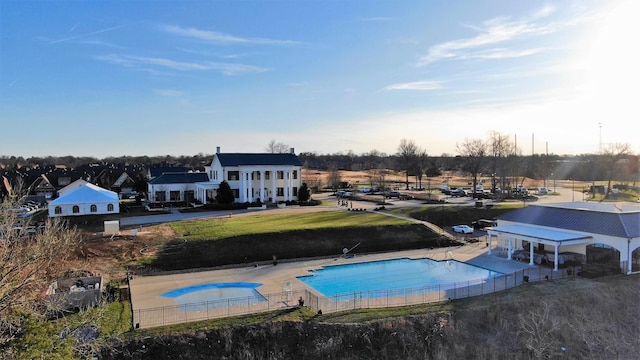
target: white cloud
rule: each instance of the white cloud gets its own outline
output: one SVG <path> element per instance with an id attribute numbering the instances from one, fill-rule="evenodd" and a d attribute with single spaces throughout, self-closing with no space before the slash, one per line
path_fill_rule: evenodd
<path id="1" fill-rule="evenodd" d="M 153 66 L 167 68 L 179 71 L 217 71 L 227 75 L 234 75 L 244 73 L 256 73 L 268 71 L 267 69 L 255 66 L 239 64 L 212 62 L 185 62 L 162 58 L 143 57 L 135 56 L 111 54 L 95 57 L 99 60 L 128 67 L 136 67 Z"/>
<path id="2" fill-rule="evenodd" d="M 514 21 L 510 21 L 508 18 L 502 17 L 495 18 L 485 21 L 481 27 L 473 26 L 467 26 L 480 34 L 473 37 L 454 40 L 434 45 L 430 47 L 427 54 L 419 58 L 418 66 L 424 66 L 439 61 L 449 59 L 482 58 L 482 52 L 478 53 L 478 49 L 497 44 L 503 43 L 523 37 L 527 35 L 535 35 L 544 34 L 554 31 L 550 27 L 542 25 L 536 24 L 535 21 L 552 13 L 552 8 L 545 10 L 541 10 L 529 19 Z M 497 59 L 507 57 L 519 57 L 533 54 L 541 50 L 539 49 L 533 49 L 518 51 L 509 51 L 506 49 L 500 49 L 502 56 L 488 57 L 483 58 Z"/>
<path id="3" fill-rule="evenodd" d="M 176 35 L 192 38 L 209 42 L 224 44 L 246 44 L 269 45 L 294 45 L 299 44 L 299 42 L 290 40 L 277 40 L 265 38 L 245 38 L 213 31 L 197 29 L 198 28 L 186 28 L 170 25 L 166 25 L 162 27 L 163 31 Z"/>
<path id="4" fill-rule="evenodd" d="M 426 81 L 421 81 L 405 83 L 394 84 L 386 86 L 383 90 L 432 90 L 441 89 L 442 87 L 441 83 L 437 81 L 430 81 L 424 80 Z"/>
<path id="5" fill-rule="evenodd" d="M 184 95 L 185 94 L 181 91 L 169 89 L 153 89 L 154 93 L 155 93 L 162 96 L 173 97 L 179 97 Z"/>

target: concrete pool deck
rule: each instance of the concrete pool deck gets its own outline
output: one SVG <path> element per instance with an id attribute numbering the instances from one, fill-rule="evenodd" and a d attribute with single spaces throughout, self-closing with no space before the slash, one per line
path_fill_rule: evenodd
<path id="1" fill-rule="evenodd" d="M 308 275 L 309 270 L 321 268 L 325 266 L 401 258 L 423 258 L 427 257 L 436 260 L 457 260 L 498 272 L 509 273 L 519 270 L 536 268 L 526 263 L 510 260 L 498 255 L 499 251 L 494 251 L 492 255 L 487 254 L 488 249 L 483 241 L 458 247 L 413 250 L 372 254 L 357 254 L 349 259 L 344 257 L 291 262 L 278 262 L 277 267 L 272 264 L 266 265 L 239 267 L 226 269 L 179 273 L 175 274 L 133 277 L 130 281 L 131 302 L 133 310 L 156 308 L 177 305 L 176 299 L 161 296 L 163 293 L 177 289 L 196 285 L 214 283 L 243 282 L 259 283 L 264 284 L 256 289 L 261 294 L 274 294 L 283 292 L 285 283 L 291 284 L 290 291 L 307 290 L 315 294 L 317 292 L 296 278 L 300 276 Z"/>

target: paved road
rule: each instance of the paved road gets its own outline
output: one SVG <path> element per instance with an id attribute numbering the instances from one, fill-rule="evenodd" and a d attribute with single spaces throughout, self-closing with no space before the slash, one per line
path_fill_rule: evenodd
<path id="1" fill-rule="evenodd" d="M 120 218 L 120 227 L 126 227 L 155 224 L 192 219 L 200 219 L 226 217 L 256 212 L 263 212 L 266 210 L 253 209 L 226 211 L 218 211 L 183 213 L 179 212 L 176 207 L 169 213 Z M 275 213 L 311 211 L 324 211 L 338 209 L 356 208 L 361 209 L 372 210 L 379 206 L 376 202 L 366 201 L 360 201 L 352 199 L 344 199 L 341 206 L 339 200 L 329 193 L 323 193 L 313 195 L 313 199 L 323 200 L 335 203 L 336 207 L 315 207 L 271 209 L 265 211 Z M 583 193 L 577 191 L 572 193 L 572 189 L 558 188 L 555 195 L 541 195 L 535 203 L 571 202 L 575 199 L 577 201 L 582 200 Z M 385 200 L 389 206 L 408 207 L 408 206 L 421 207 L 426 205 L 421 200 L 401 200 L 394 198 Z M 461 206 L 475 206 L 475 200 L 468 197 L 456 198 L 444 195 L 440 197 L 447 199 L 448 205 Z M 361 195 L 364 197 L 382 200 L 381 195 Z M 484 202 L 490 204 L 490 199 Z"/>

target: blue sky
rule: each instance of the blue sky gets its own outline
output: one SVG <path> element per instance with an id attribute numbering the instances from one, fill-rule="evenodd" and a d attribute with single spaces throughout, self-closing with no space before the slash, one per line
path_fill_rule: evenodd
<path id="1" fill-rule="evenodd" d="M 338 153 L 378 151 L 393 155 L 402 139 L 412 140 L 431 155 L 456 154 L 456 145 L 467 139 L 487 139 L 491 130 L 513 136 L 522 152 L 569 154 L 593 153 L 610 143 L 628 143 L 639 153 L 638 56 L 636 49 L 640 3 L 630 0 L 608 1 L 396 1 L 372 0 L 106 1 L 0 1 L 0 113 L 2 137 L 0 155 L 50 156 L 192 155 L 198 153 L 212 154 L 219 145 L 223 152 L 262 152 L 272 139 L 295 148 L 296 152 Z"/>

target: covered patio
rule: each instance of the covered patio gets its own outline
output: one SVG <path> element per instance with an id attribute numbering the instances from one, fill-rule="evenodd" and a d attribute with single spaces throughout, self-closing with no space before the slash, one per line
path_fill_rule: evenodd
<path id="1" fill-rule="evenodd" d="M 594 241 L 592 236 L 571 232 L 537 227 L 517 224 L 519 225 L 508 225 L 495 227 L 487 229 L 488 237 L 488 254 L 491 255 L 493 250 L 493 241 L 495 237 L 499 241 L 497 246 L 507 253 L 507 259 L 511 259 L 516 250 L 525 250 L 523 243 L 527 241 L 529 254 L 528 258 L 530 266 L 535 264 L 536 254 L 534 244 L 538 244 L 538 251 L 542 251 L 547 246 L 553 247 L 553 270 L 558 272 L 558 268 L 561 246 L 563 251 L 584 254 L 586 253 L 586 245 Z"/>

